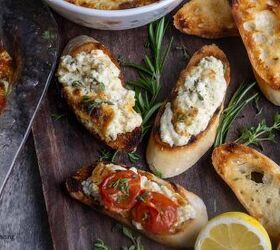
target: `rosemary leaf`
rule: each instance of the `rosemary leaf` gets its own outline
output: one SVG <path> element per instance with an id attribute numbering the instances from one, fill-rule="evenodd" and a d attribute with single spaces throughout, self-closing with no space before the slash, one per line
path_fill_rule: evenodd
<path id="1" fill-rule="evenodd" d="M 94 243 L 94 250 L 110 250 L 112 249 L 105 245 L 106 244 L 102 241 L 104 240 L 99 239 Z"/>
<path id="2" fill-rule="evenodd" d="M 254 87 L 256 83 L 255 82 L 249 85 L 243 84 L 237 89 L 237 90 L 231 99 L 229 103 L 227 108 L 224 110 L 222 115 L 221 116 L 219 126 L 217 132 L 216 138 L 214 144 L 215 147 L 219 145 L 224 143 L 229 129 L 232 123 L 245 106 L 256 98 L 257 98 L 258 94 L 258 93 L 253 94 L 249 95 L 250 90 Z"/>
<path id="3" fill-rule="evenodd" d="M 135 152 L 131 153 L 128 153 L 128 157 L 131 163 L 135 164 L 136 163 L 140 160 L 140 156 Z"/>
<path id="4" fill-rule="evenodd" d="M 274 123 L 270 126 L 268 126 L 265 120 L 263 120 L 255 127 L 253 127 L 245 128 L 242 132 L 240 136 L 237 140 L 234 141 L 237 143 L 242 143 L 245 145 L 250 145 L 261 146 L 260 142 L 267 141 L 275 142 L 275 131 L 276 131 L 280 129 L 280 114 L 277 113 L 274 118 Z"/>

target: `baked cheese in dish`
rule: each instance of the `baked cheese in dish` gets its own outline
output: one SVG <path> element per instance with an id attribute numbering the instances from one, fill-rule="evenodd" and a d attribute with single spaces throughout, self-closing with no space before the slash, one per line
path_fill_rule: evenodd
<path id="1" fill-rule="evenodd" d="M 176 97 L 173 101 L 166 104 L 165 109 L 161 117 L 160 124 L 160 139 L 171 146 L 182 146 L 188 143 L 192 136 L 195 136 L 206 129 L 211 118 L 219 106 L 222 104 L 227 86 L 224 76 L 224 67 L 222 62 L 213 56 L 209 56 L 202 59 L 196 66 L 192 67 L 189 73 L 186 77 L 184 84 L 178 87 Z"/>
<path id="2" fill-rule="evenodd" d="M 66 0 L 66 1 L 71 3 L 77 5 L 90 8 L 105 10 L 113 10 L 126 9 L 138 7 L 150 4 L 159 1 L 157 0 Z"/>
<path id="3" fill-rule="evenodd" d="M 133 171 L 135 174 L 140 175 L 141 189 L 142 190 L 159 193 L 164 195 L 173 201 L 179 204 L 177 208 L 177 214 L 178 214 L 176 223 L 173 225 L 174 229 L 183 223 L 193 218 L 195 218 L 196 214 L 194 208 L 190 205 L 188 201 L 179 194 L 170 189 L 167 185 L 162 185 L 152 180 L 141 174 L 136 168 L 133 167 L 128 170 Z M 109 164 L 99 163 L 93 171 L 91 176 L 86 180 L 82 182 L 82 188 L 84 193 L 94 198 L 98 202 L 102 203 L 102 200 L 100 192 L 99 187 L 103 180 L 108 174 L 119 171 L 125 171 L 129 169 L 114 164 Z M 132 222 L 139 230 L 143 229 L 140 223 L 133 221 Z"/>
<path id="4" fill-rule="evenodd" d="M 118 135 L 133 131 L 136 128 L 141 126 L 142 120 L 141 116 L 133 108 L 135 105 L 135 95 L 134 91 L 124 88 L 120 78 L 120 69 L 114 64 L 109 56 L 103 52 L 103 50 L 96 49 L 91 51 L 91 53 L 82 52 L 73 57 L 70 55 L 66 55 L 61 58 L 57 74 L 58 76 L 59 82 L 63 84 L 65 90 L 69 93 L 74 94 L 76 103 L 80 103 L 81 106 L 87 110 L 90 115 L 96 116 L 96 119 L 100 122 L 96 125 L 93 121 L 87 120 L 87 127 L 92 127 L 101 138 L 106 141 L 112 141 L 117 139 Z"/>
<path id="5" fill-rule="evenodd" d="M 250 46 L 251 51 L 250 55 L 257 63 L 256 67 L 260 70 L 265 74 L 264 78 L 267 80 L 272 78 L 272 82 L 275 82 L 280 88 L 280 24 L 279 1 L 273 0 L 250 1 L 241 1 L 240 4 L 241 6 L 245 5 L 247 8 L 241 7 L 239 8 L 241 21 L 244 29 L 247 42 Z"/>

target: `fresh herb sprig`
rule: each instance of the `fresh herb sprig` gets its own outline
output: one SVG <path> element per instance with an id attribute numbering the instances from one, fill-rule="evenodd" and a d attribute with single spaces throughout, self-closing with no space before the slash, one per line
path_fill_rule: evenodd
<path id="1" fill-rule="evenodd" d="M 140 155 L 135 152 L 132 152 L 127 154 L 128 156 L 129 161 L 133 164 L 137 163 L 140 159 L 141 158 Z"/>
<path id="2" fill-rule="evenodd" d="M 60 114 L 55 113 L 51 114 L 52 119 L 55 121 L 62 120 L 60 119 L 64 118 L 65 115 L 64 114 Z"/>
<path id="3" fill-rule="evenodd" d="M 119 151 L 115 150 L 115 151 L 112 150 L 102 149 L 99 156 L 98 161 L 108 161 L 114 163 L 116 162 L 117 154 L 118 156 Z"/>
<path id="4" fill-rule="evenodd" d="M 138 79 L 133 81 L 129 81 L 128 84 L 135 91 L 136 103 L 136 111 L 142 115 L 143 120 L 142 127 L 143 135 L 145 135 L 151 126 L 151 117 L 158 109 L 162 104 L 162 103 L 157 100 L 161 87 L 160 80 L 161 82 L 161 75 L 168 55 L 172 46 L 173 38 L 170 39 L 169 45 L 165 48 L 163 48 L 163 40 L 167 27 L 167 25 L 164 17 L 156 22 L 149 24 L 148 29 L 148 42 L 147 46 L 150 48 L 151 54 L 150 56 L 146 55 L 142 64 L 124 63 L 124 66 L 128 66 L 133 68 L 137 70 L 139 77 Z"/>
<path id="5" fill-rule="evenodd" d="M 103 240 L 99 239 L 94 243 L 94 250 L 111 250 L 111 248 L 106 245 L 105 244 Z"/>
<path id="6" fill-rule="evenodd" d="M 113 229 L 114 232 L 120 232 L 125 236 L 131 240 L 132 243 L 133 244 L 128 247 L 122 247 L 123 250 L 144 250 L 144 246 L 141 243 L 141 237 L 139 236 L 135 236 L 133 232 L 127 227 L 120 224 L 116 224 Z"/>
<path id="7" fill-rule="evenodd" d="M 275 139 L 275 131 L 280 129 L 280 115 L 278 112 L 274 117 L 274 122 L 271 126 L 267 125 L 266 121 L 262 120 L 256 127 L 252 127 L 244 129 L 241 134 L 239 138 L 234 142 L 238 143 L 241 143 L 248 146 L 249 145 L 254 145 L 260 147 L 261 145 L 260 143 L 264 141 L 272 141 L 272 143 Z"/>
<path id="8" fill-rule="evenodd" d="M 232 123 L 245 106 L 255 99 L 258 95 L 258 93 L 252 94 L 249 95 L 250 91 L 255 85 L 256 84 L 255 82 L 249 85 L 243 84 L 237 89 L 237 90 L 231 99 L 229 103 L 227 108 L 224 111 L 220 119 L 220 121 L 218 129 L 216 138 L 214 144 L 215 147 L 219 145 L 224 143 L 229 129 Z"/>

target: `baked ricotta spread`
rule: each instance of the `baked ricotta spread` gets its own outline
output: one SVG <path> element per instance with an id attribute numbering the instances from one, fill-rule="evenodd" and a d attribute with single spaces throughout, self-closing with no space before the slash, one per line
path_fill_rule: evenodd
<path id="1" fill-rule="evenodd" d="M 166 185 L 161 185 L 155 181 L 152 180 L 141 174 L 136 168 L 133 167 L 129 169 L 135 173 L 140 176 L 141 189 L 147 191 L 155 192 L 160 193 L 164 195 L 175 202 L 179 201 L 180 205 L 177 208 L 177 213 L 178 215 L 176 223 L 173 225 L 176 227 L 190 219 L 195 218 L 196 214 L 194 209 L 188 201 L 179 194 L 175 192 Z M 102 181 L 103 177 L 113 172 L 119 171 L 123 171 L 128 170 L 121 166 L 113 164 L 106 164 L 100 163 L 93 171 L 92 175 L 86 180 L 82 182 L 82 188 L 84 193 L 94 198 L 98 202 L 102 203 L 101 194 L 100 196 L 99 186 Z M 142 229 L 140 224 L 136 222 L 132 222 L 138 229 Z M 102 172 L 104 174 L 99 174 Z M 104 168 L 106 169 L 104 172 Z M 100 169 L 103 168 L 103 170 Z"/>
<path id="2" fill-rule="evenodd" d="M 82 52 L 73 57 L 70 55 L 62 56 L 57 74 L 59 82 L 63 84 L 65 91 L 76 98 L 75 102 L 80 103 L 86 107 L 89 114 L 91 115 L 95 109 L 102 111 L 96 114 L 98 120 L 102 114 L 106 114 L 106 118 L 102 124 L 97 124 L 93 122 L 89 121 L 88 127 L 93 127 L 95 132 L 99 134 L 101 138 L 107 141 L 116 140 L 118 135 L 124 133 L 131 132 L 136 128 L 141 126 L 142 120 L 141 116 L 133 108 L 135 105 L 135 95 L 134 91 L 124 88 L 120 79 L 120 70 L 112 61 L 110 57 L 101 50 L 92 50 L 91 53 Z"/>
<path id="3" fill-rule="evenodd" d="M 66 1 L 71 3 L 77 5 L 90 8 L 106 10 L 111 10 L 126 9 L 138 7 L 150 4 L 159 1 L 157 0 L 66 0 Z"/>
<path id="4" fill-rule="evenodd" d="M 177 90 L 177 96 L 173 101 L 166 104 L 165 109 L 161 117 L 160 124 L 160 139 L 171 146 L 182 146 L 188 143 L 192 136 L 195 136 L 206 129 L 211 118 L 218 107 L 222 104 L 227 86 L 224 76 L 224 66 L 222 62 L 213 56 L 209 56 L 202 59 L 197 65 L 193 67 L 187 75 L 184 82 Z"/>

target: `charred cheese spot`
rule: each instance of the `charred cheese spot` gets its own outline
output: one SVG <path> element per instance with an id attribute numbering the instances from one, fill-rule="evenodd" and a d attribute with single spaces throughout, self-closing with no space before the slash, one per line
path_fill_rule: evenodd
<path id="1" fill-rule="evenodd" d="M 138 7 L 150 4 L 159 1 L 157 0 L 65 0 L 73 4 L 85 7 L 97 9 L 107 10 L 111 10 L 126 9 Z"/>

